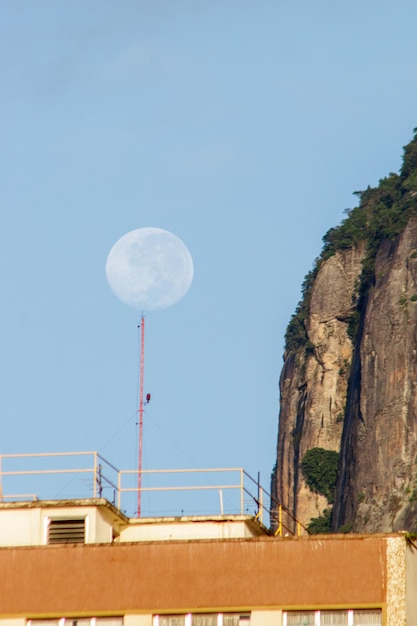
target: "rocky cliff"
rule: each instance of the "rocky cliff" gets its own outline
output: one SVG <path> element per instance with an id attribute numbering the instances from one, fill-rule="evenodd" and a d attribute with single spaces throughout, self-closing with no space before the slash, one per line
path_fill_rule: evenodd
<path id="1" fill-rule="evenodd" d="M 399 175 L 391 174 L 380 182 L 379 187 L 359 193 L 360 203 L 337 228 L 332 229 L 325 235 L 322 253 L 303 285 L 303 297 L 287 329 L 284 363 L 280 380 L 281 399 L 276 466 L 272 478 L 273 511 L 278 501 L 296 518 L 313 531 L 333 530 L 362 531 L 417 530 L 417 134 L 405 149 L 403 166 Z M 288 517 L 283 521 L 292 530 L 294 522 Z"/>

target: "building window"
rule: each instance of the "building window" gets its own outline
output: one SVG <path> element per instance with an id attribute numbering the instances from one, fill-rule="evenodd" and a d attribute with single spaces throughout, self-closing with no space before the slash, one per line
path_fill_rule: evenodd
<path id="1" fill-rule="evenodd" d="M 171 616 L 160 616 L 159 619 L 157 626 L 185 626 L 185 620 L 186 616 L 184 615 L 181 616 L 175 615 Z"/>
<path id="2" fill-rule="evenodd" d="M 382 616 L 380 610 L 357 610 L 353 612 L 353 626 L 380 626 L 382 623 Z"/>
<path id="3" fill-rule="evenodd" d="M 153 626 L 250 626 L 250 614 L 246 613 L 209 613 L 201 614 L 195 613 L 197 614 L 175 615 L 155 615 L 153 618 Z"/>
<path id="4" fill-rule="evenodd" d="M 200 614 L 198 615 L 192 615 L 192 626 L 218 626 L 218 614 Z"/>
<path id="5" fill-rule="evenodd" d="M 219 626 L 250 626 L 250 615 L 246 614 L 235 614 L 223 613 L 222 616 L 222 620 Z"/>
<path id="6" fill-rule="evenodd" d="M 79 618 L 75 617 L 43 620 L 41 619 L 31 619 L 27 621 L 27 626 L 123 626 L 123 617 L 116 616 L 114 617 L 103 617 Z"/>
<path id="7" fill-rule="evenodd" d="M 320 626 L 349 626 L 349 618 L 348 611 L 321 611 L 320 614 L 320 623 L 319 621 Z"/>
<path id="8" fill-rule="evenodd" d="M 85 517 L 81 518 L 73 518 L 69 519 L 61 518 L 49 519 L 47 538 L 47 543 L 50 544 L 75 543 L 85 543 Z"/>
<path id="9" fill-rule="evenodd" d="M 283 625 L 286 626 L 382 626 L 382 614 L 381 609 L 363 610 L 350 609 L 348 610 L 320 611 L 288 611 L 284 613 L 284 618 Z"/>
<path id="10" fill-rule="evenodd" d="M 285 614 L 286 619 L 285 626 L 315 626 L 315 612 L 301 611 L 303 612 L 289 612 Z"/>
<path id="11" fill-rule="evenodd" d="M 27 624 L 30 626 L 30 625 L 37 626 L 59 626 L 59 624 L 60 620 L 58 619 L 41 619 L 37 620 L 28 620 Z"/>

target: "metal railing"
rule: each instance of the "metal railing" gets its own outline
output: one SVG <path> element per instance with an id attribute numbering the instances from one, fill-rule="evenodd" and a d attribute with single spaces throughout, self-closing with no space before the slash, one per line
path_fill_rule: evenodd
<path id="1" fill-rule="evenodd" d="M 256 485 L 258 489 L 258 497 L 256 501 L 258 508 L 258 513 L 257 515 L 262 523 L 263 519 L 263 513 L 268 512 L 270 519 L 270 526 L 273 528 L 275 536 L 284 536 L 284 534 L 295 535 L 299 536 L 305 534 L 309 534 L 308 529 L 298 520 L 293 516 L 289 509 L 276 500 L 273 496 L 262 487 L 259 482 L 259 477 L 257 482 L 248 474 L 244 472 L 247 479 Z M 290 529 L 288 525 L 283 522 L 284 515 L 292 521 L 293 529 Z M 267 508 L 264 503 L 265 499 L 270 503 Z"/>
<path id="2" fill-rule="evenodd" d="M 117 477 L 119 470 L 97 452 L 66 452 L 60 453 L 6 454 L 0 454 L 0 501 L 15 499 L 22 500 L 25 494 L 6 495 L 5 489 L 14 482 L 14 486 L 20 483 L 36 485 L 36 493 L 27 494 L 32 500 L 62 497 L 102 497 L 104 489 L 111 488 L 115 493 L 117 489 Z M 87 476 L 87 485 L 75 485 L 76 494 L 69 492 L 74 483 L 74 479 Z M 67 477 L 70 479 L 65 483 L 47 480 L 54 476 Z M 74 462 L 79 462 L 81 467 L 73 466 Z M 35 477 L 42 478 L 42 485 Z M 17 465 L 19 469 L 9 469 Z M 38 491 L 38 487 L 42 488 L 42 492 Z"/>
<path id="3" fill-rule="evenodd" d="M 219 513 L 224 516 L 226 508 L 228 513 L 234 513 L 245 514 L 245 492 L 250 498 L 249 505 L 256 503 L 255 499 L 244 486 L 244 477 L 246 473 L 242 468 L 207 468 L 205 469 L 178 469 L 142 470 L 142 481 L 141 493 L 143 498 L 148 494 L 157 494 L 163 492 L 167 494 L 176 494 L 177 504 L 177 509 L 183 513 L 187 508 L 187 497 L 183 495 L 192 492 L 219 492 Z M 137 483 L 138 470 L 123 470 L 119 472 L 118 495 L 118 508 L 122 508 L 122 500 L 123 494 L 137 494 L 137 486 L 127 487 L 126 483 L 129 478 L 134 478 Z M 224 480 L 220 482 L 211 483 L 211 478 L 215 473 Z M 211 510 L 204 512 L 212 514 L 215 507 L 211 498 Z M 224 492 L 233 492 L 232 499 L 224 496 Z M 187 482 L 181 485 L 181 478 L 186 478 Z"/>
<path id="4" fill-rule="evenodd" d="M 150 502 L 144 502 L 142 517 L 162 517 L 182 515 L 208 515 L 249 514 L 265 525 L 264 518 L 269 516 L 276 535 L 308 533 L 307 529 L 291 515 L 290 511 L 274 500 L 260 484 L 259 475 L 257 481 L 242 468 L 210 468 L 206 469 L 182 469 L 142 470 L 141 497 Z M 120 470 L 97 452 L 67 452 L 63 453 L 0 454 L 0 502 L 28 500 L 53 500 L 91 498 L 105 498 L 131 517 L 135 516 L 138 487 L 138 470 Z M 283 522 L 284 515 L 293 521 L 293 529 Z M 25 490 L 19 493 L 20 486 Z M 272 505 L 275 511 L 269 510 Z"/>

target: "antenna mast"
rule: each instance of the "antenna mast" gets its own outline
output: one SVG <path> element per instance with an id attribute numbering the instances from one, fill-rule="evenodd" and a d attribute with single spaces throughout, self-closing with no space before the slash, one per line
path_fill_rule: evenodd
<path id="1" fill-rule="evenodd" d="M 139 436 L 138 459 L 138 493 L 137 512 L 137 516 L 141 517 L 141 495 L 142 473 L 142 457 L 143 435 L 143 417 L 144 399 L 143 395 L 144 383 L 144 349 L 145 327 L 145 321 L 143 313 L 142 313 L 140 325 L 141 332 L 140 353 L 140 374 L 139 397 Z"/>

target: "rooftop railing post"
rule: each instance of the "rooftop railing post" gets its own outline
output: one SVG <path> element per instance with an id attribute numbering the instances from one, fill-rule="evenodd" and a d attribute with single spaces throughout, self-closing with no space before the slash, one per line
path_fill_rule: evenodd
<path id="1" fill-rule="evenodd" d="M 259 493 L 259 503 L 260 521 L 263 525 L 263 490 L 260 486 Z"/>
<path id="2" fill-rule="evenodd" d="M 282 506 L 280 503 L 279 508 L 279 520 L 278 533 L 282 538 Z"/>
<path id="3" fill-rule="evenodd" d="M 93 479 L 94 484 L 93 491 L 93 497 L 96 498 L 97 490 L 97 452 L 94 452 L 93 455 L 94 460 Z"/>
<path id="4" fill-rule="evenodd" d="M 241 515 L 245 514 L 244 513 L 244 472 L 243 468 L 240 468 L 240 498 L 241 502 L 240 503 Z"/>

